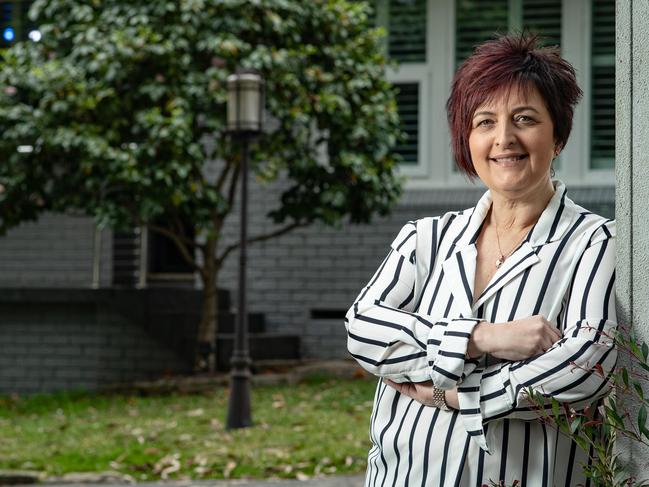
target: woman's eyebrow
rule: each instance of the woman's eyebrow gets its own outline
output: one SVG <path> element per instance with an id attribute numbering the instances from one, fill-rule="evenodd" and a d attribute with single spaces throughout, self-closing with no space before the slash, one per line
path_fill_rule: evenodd
<path id="1" fill-rule="evenodd" d="M 491 116 L 495 115 L 495 113 L 487 111 L 482 111 L 474 114 L 473 118 L 475 118 L 482 115 L 487 115 Z"/>
<path id="2" fill-rule="evenodd" d="M 515 113 L 527 110 L 533 111 L 537 113 L 541 113 L 538 110 L 531 106 L 521 106 L 513 109 L 511 113 Z M 484 115 L 492 116 L 497 115 L 493 112 L 487 111 L 479 111 L 481 112 L 476 112 L 473 117 L 474 119 L 479 116 Z"/>
<path id="3" fill-rule="evenodd" d="M 514 113 L 527 110 L 533 111 L 537 113 L 541 113 L 538 110 L 531 106 L 522 106 L 514 108 L 512 112 Z"/>

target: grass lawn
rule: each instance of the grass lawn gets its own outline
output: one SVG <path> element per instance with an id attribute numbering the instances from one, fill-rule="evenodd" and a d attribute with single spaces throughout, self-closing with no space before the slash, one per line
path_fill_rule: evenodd
<path id="1" fill-rule="evenodd" d="M 318 474 L 357 473 L 364 471 L 369 447 L 368 428 L 375 385 L 375 380 L 348 380 L 313 377 L 299 385 L 254 387 L 252 396 L 254 427 L 226 432 L 224 426 L 227 408 L 227 390 L 219 389 L 205 394 L 157 396 L 94 395 L 86 393 L 44 395 L 18 398 L 0 397 L 0 469 L 44 470 L 48 475 L 60 475 L 65 473 L 112 470 L 131 475 L 138 481 L 165 478 L 268 478 L 272 477 L 301 478 Z"/>

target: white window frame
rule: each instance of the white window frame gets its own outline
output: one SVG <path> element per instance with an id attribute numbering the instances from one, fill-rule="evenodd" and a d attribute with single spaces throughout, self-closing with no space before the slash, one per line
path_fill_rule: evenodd
<path id="1" fill-rule="evenodd" d="M 430 100 L 431 96 L 429 91 L 430 85 L 425 64 L 413 64 L 407 68 L 391 73 L 388 78 L 391 83 L 398 84 L 407 84 L 416 83 L 418 86 L 418 121 L 417 148 L 418 155 L 416 164 L 401 164 L 398 166 L 400 174 L 404 175 L 410 179 L 427 178 L 432 168 L 430 164 L 425 164 L 424 161 L 430 161 L 429 144 L 420 143 L 430 130 L 429 119 L 430 110 L 427 110 L 426 100 Z"/>
<path id="2" fill-rule="evenodd" d="M 392 83 L 419 82 L 419 94 L 418 164 L 400 166 L 397 172 L 407 177 L 405 189 L 410 190 L 449 187 L 464 189 L 474 187 L 463 174 L 453 171 L 449 132 L 446 118 L 445 105 L 455 68 L 454 62 L 455 46 L 455 0 L 428 0 L 426 16 L 426 63 L 403 63 L 395 70 L 389 69 L 385 76 Z M 561 32 L 562 54 L 575 68 L 578 82 L 584 93 L 581 101 L 575 111 L 572 130 L 569 140 L 560 157 L 560 169 L 556 169 L 556 176 L 570 186 L 613 186 L 615 182 L 615 169 L 590 169 L 591 95 L 591 0 L 562 0 L 562 28 Z M 509 0 L 510 23 L 516 23 L 514 16 L 521 17 L 521 0 Z M 380 0 L 379 22 L 387 28 L 387 0 Z M 570 26 L 566 20 L 570 18 Z"/>

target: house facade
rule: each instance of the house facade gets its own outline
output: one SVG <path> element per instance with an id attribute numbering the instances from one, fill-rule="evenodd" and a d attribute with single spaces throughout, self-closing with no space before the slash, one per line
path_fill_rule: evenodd
<path id="1" fill-rule="evenodd" d="M 397 65 L 386 76 L 399 89 L 398 108 L 407 138 L 397 149 L 404 159 L 398 171 L 407 178 L 403 195 L 390 216 L 365 225 L 343 224 L 340 229 L 314 226 L 251 246 L 248 251 L 248 309 L 265 317 L 265 333 L 278 339 L 299 336 L 299 354 L 305 358 L 339 358 L 347 356 L 343 315 L 383 259 L 394 236 L 406 221 L 473 206 L 485 189 L 468 181 L 453 165 L 446 122 L 445 105 L 455 68 L 469 55 L 474 46 L 500 32 L 528 30 L 541 34 L 548 44 L 559 44 L 563 56 L 573 64 L 585 96 L 576 111 L 571 139 L 555 163 L 556 177 L 566 184 L 571 198 L 586 208 L 612 218 L 615 212 L 615 0 L 375 0 L 372 20 L 387 31 L 384 48 Z M 21 225 L 0 240 L 0 287 L 10 292 L 0 293 L 0 348 L 0 392 L 55 389 L 78 386 L 94 387 L 102 381 L 128 380 L 140 376 L 129 373 L 148 363 L 145 376 L 184 370 L 175 350 L 169 346 L 173 339 L 161 339 L 154 324 L 135 328 L 131 343 L 113 359 L 93 362 L 93 357 L 121 344 L 116 337 L 130 337 L 128 323 L 144 315 L 114 316 L 107 321 L 90 294 L 95 290 L 109 300 L 111 291 L 134 292 L 126 301 L 144 296 L 141 291 L 166 293 L 169 289 L 198 290 L 201 281 L 186 269 L 167 242 L 139 228 L 122 234 L 96 228 L 91 218 L 69 215 L 44 215 L 38 222 Z M 265 214 L 277 205 L 278 196 L 287 183 L 281 180 L 263 186 L 250 176 L 249 235 L 264 234 L 274 229 Z M 2 41 L 7 45 L 19 38 L 28 38 L 33 28 L 23 16 L 29 1 L 0 1 Z M 236 303 L 238 261 L 232 254 L 219 277 L 219 287 L 230 291 L 232 303 Z M 238 208 L 234 209 L 226 224 L 223 246 L 238 239 Z M 93 346 L 69 337 L 75 333 L 69 326 L 70 319 L 96 338 Z M 51 379 L 41 377 L 43 362 L 26 356 L 49 357 Z M 153 349 L 148 360 L 129 355 L 131 349 Z M 106 365 L 121 361 L 129 365 L 107 374 Z M 25 370 L 33 370 L 34 381 L 24 379 Z M 85 358 L 82 366 L 74 366 L 78 354 Z M 25 317 L 25 302 L 31 303 L 29 316 Z M 194 300 L 177 303 L 181 310 Z M 13 39 L 3 35 L 12 27 Z M 80 317 L 74 309 L 85 310 Z M 38 332 L 42 324 L 48 332 Z"/>

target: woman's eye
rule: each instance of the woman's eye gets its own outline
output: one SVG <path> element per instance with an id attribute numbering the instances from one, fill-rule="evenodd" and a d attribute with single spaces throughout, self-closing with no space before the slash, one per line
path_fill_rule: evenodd
<path id="1" fill-rule="evenodd" d="M 526 123 L 535 121 L 531 118 L 531 117 L 523 115 L 520 115 L 515 118 L 515 119 L 517 122 L 521 122 Z"/>
<path id="2" fill-rule="evenodd" d="M 487 126 L 493 123 L 493 121 L 489 119 L 487 119 L 479 121 L 477 125 L 478 127 L 483 126 Z"/>

